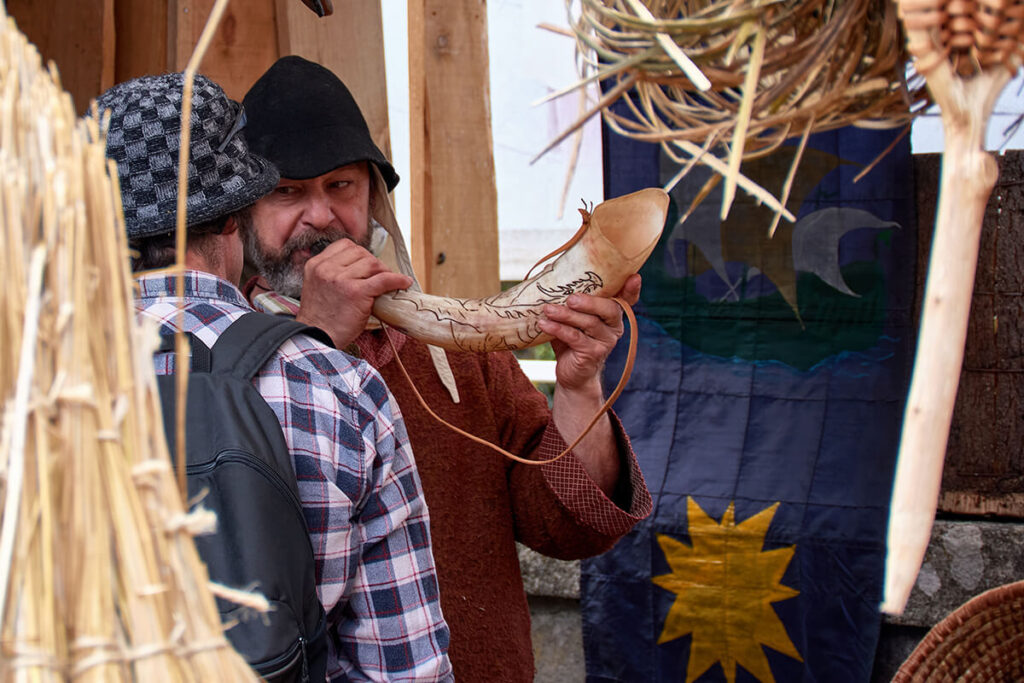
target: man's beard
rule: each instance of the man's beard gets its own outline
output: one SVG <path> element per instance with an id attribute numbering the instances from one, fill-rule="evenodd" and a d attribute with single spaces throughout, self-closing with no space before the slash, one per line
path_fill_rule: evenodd
<path id="1" fill-rule="evenodd" d="M 302 250 L 310 250 L 311 256 L 318 254 L 331 243 L 341 239 L 350 239 L 366 249 L 370 244 L 371 231 L 368 229 L 363 240 L 355 240 L 342 230 L 310 230 L 290 237 L 278 252 L 266 249 L 259 239 L 255 227 L 250 224 L 243 227 L 242 234 L 246 258 L 274 291 L 297 299 L 301 297 L 305 261 L 298 263 L 292 260 L 295 253 Z"/>

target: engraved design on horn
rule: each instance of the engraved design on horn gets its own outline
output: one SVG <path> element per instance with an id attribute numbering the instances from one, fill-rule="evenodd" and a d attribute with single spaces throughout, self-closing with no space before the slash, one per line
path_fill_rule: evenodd
<path id="1" fill-rule="evenodd" d="M 382 321 L 421 341 L 451 350 L 477 352 L 521 349 L 548 341 L 551 337 L 541 332 L 537 324 L 545 304 L 562 304 L 574 292 L 614 297 L 630 274 L 637 272 L 657 243 L 663 229 L 669 202 L 669 196 L 660 188 L 649 188 L 601 203 L 589 214 L 583 210 L 585 232 L 579 240 L 537 274 L 510 289 L 482 299 L 466 299 L 436 296 L 408 290 L 387 293 L 375 299 L 373 314 Z"/>

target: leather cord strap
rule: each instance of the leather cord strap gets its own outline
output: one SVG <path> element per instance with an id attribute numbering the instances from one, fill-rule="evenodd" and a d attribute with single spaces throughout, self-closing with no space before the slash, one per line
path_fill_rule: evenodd
<path id="1" fill-rule="evenodd" d="M 542 257 L 534 264 L 523 278 L 523 280 L 528 280 L 536 268 L 551 258 L 559 255 L 563 253 L 580 241 L 589 228 L 590 223 L 591 213 L 586 209 L 578 209 L 582 217 L 581 226 L 568 241 L 559 247 Z"/>
<path id="2" fill-rule="evenodd" d="M 508 458 L 527 465 L 543 465 L 557 461 L 568 453 L 586 436 L 596 423 L 610 408 L 621 393 L 629 379 L 634 365 L 637 345 L 637 325 L 635 316 L 630 306 L 619 297 L 611 297 L 623 311 L 629 322 L 630 336 L 626 362 L 618 384 L 599 410 L 591 419 L 580 435 L 564 450 L 556 456 L 545 460 L 530 460 L 514 454 L 484 439 L 469 433 L 447 422 L 433 411 L 419 392 L 401 360 L 387 326 L 382 323 L 382 328 L 394 353 L 395 360 L 421 405 L 435 420 L 461 435 L 500 453 Z"/>

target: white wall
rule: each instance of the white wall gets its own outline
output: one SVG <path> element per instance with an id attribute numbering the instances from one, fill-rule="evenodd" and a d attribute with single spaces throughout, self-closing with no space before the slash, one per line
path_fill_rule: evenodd
<path id="1" fill-rule="evenodd" d="M 1024 111 L 1024 78 L 1019 74 L 1004 89 L 996 104 L 986 135 L 986 149 L 993 150 L 1024 149 L 1024 126 L 1019 127 L 1007 137 L 1006 132 Z M 934 105 L 930 110 L 918 118 L 914 123 L 911 134 L 911 145 L 913 153 L 937 153 L 943 151 L 943 131 L 938 108 Z"/>
<path id="2" fill-rule="evenodd" d="M 577 80 L 574 57 L 575 43 L 571 38 L 537 28 L 542 21 L 561 26 L 567 25 L 564 4 L 555 0 L 487 2 L 488 12 L 492 126 L 498 205 L 501 280 L 519 280 L 537 259 L 566 241 L 579 228 L 581 200 L 597 203 L 604 197 L 599 124 L 596 116 L 584 129 L 584 142 L 561 216 L 558 211 L 569 169 L 571 137 L 531 166 L 530 160 L 578 117 L 579 98 L 575 93 L 536 107 L 532 102 Z M 382 3 L 393 159 L 400 176 L 409 175 L 408 60 L 405 1 L 387 0 Z M 409 226 L 409 183 L 401 182 L 395 191 L 396 212 L 408 239 Z"/>

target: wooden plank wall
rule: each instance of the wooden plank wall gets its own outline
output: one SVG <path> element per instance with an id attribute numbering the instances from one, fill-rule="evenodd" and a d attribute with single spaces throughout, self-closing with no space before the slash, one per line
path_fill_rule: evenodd
<path id="1" fill-rule="evenodd" d="M 1000 177 L 988 203 L 983 227 L 963 366 L 947 451 L 938 510 L 945 513 L 974 515 L 987 514 L 1024 518 L 1024 320 L 1024 152 L 1012 150 L 999 158 Z M 918 250 L 917 317 L 922 296 L 933 227 L 941 159 L 939 155 L 919 155 L 915 157 L 915 179 L 918 213 Z"/>
<path id="2" fill-rule="evenodd" d="M 7 0 L 5 5 L 8 15 L 14 18 L 18 27 L 37 48 L 45 61 L 53 60 L 57 64 L 64 88 L 71 94 L 76 110 L 83 114 L 92 98 L 115 83 L 115 25 L 114 0 L 81 0 L 57 2 L 40 2 L 36 0 Z"/>
<path id="3" fill-rule="evenodd" d="M 497 207 L 490 123 L 486 4 L 483 0 L 409 0 L 412 151 L 411 169 L 397 169 L 413 199 L 412 251 L 418 275 L 426 291 L 460 296 L 485 296 L 499 290 Z M 235 0 L 229 6 L 199 70 L 222 86 L 229 97 L 240 100 L 257 77 L 281 55 L 297 54 L 327 66 L 342 78 L 359 102 L 378 147 L 391 156 L 380 0 L 346 0 L 336 4 L 336 14 L 320 20 L 298 0 Z M 114 83 L 143 75 L 184 69 L 215 0 L 56 0 L 44 3 L 27 0 L 10 0 L 7 8 L 46 57 L 54 58 L 81 113 L 91 99 Z"/>
<path id="4" fill-rule="evenodd" d="M 200 71 L 220 85 L 229 97 L 240 100 L 253 82 L 278 58 L 275 36 L 276 16 L 273 0 L 236 0 L 229 3 L 215 35 L 201 64 Z M 167 71 L 179 71 L 185 68 L 214 5 L 214 0 L 169 0 L 168 39 L 169 50 Z M 134 0 L 131 5 L 139 5 L 138 0 Z"/>

